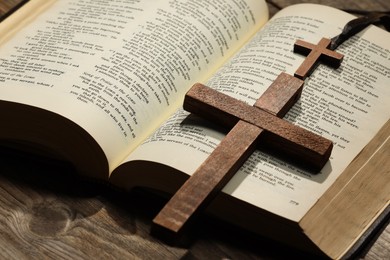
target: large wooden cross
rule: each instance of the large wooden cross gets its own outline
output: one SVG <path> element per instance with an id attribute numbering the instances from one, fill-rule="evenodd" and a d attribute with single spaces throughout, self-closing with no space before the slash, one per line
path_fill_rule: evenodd
<path id="1" fill-rule="evenodd" d="M 294 46 L 294 51 L 299 52 L 308 56 L 296 73 L 295 77 L 282 72 L 253 106 L 218 92 L 201 84 L 195 84 L 186 95 L 184 103 L 184 109 L 212 120 L 233 128 L 204 162 L 177 192 L 153 220 L 152 232 L 172 242 L 175 240 L 190 220 L 219 192 L 253 152 L 258 143 L 272 146 L 289 157 L 317 170 L 321 169 L 328 160 L 332 149 L 332 142 L 324 138 L 281 119 L 299 98 L 301 93 L 305 78 L 313 71 L 319 61 L 326 61 L 335 67 L 339 66 L 343 57 L 342 55 L 328 49 L 331 40 L 323 38 L 318 45 L 309 44 L 298 40 Z"/>

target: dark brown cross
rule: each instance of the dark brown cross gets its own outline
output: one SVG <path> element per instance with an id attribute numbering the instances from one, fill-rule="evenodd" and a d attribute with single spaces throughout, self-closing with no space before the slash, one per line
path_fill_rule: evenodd
<path id="1" fill-rule="evenodd" d="M 319 60 L 333 67 L 338 68 L 342 61 L 343 55 L 332 50 L 328 49 L 331 44 L 331 40 L 323 37 L 317 45 L 315 45 L 298 39 L 294 45 L 294 51 L 308 56 L 297 70 L 294 75 L 296 77 L 304 80 L 307 77 L 313 72 L 317 65 Z"/>
<path id="2" fill-rule="evenodd" d="M 281 119 L 299 98 L 305 81 L 282 72 L 253 106 L 218 92 L 201 84 L 195 84 L 186 95 L 184 103 L 184 109 L 212 120 L 233 128 L 204 162 L 177 192 L 153 220 L 152 232 L 157 235 L 170 241 L 174 241 L 192 218 L 219 192 L 253 152 L 259 140 L 263 143 L 271 144 L 291 158 L 299 159 L 303 163 L 319 170 L 328 161 L 332 148 L 332 142 L 324 138 Z M 311 70 L 315 63 L 310 66 L 305 65 L 307 71 Z M 318 60 L 321 55 L 317 55 Z"/>

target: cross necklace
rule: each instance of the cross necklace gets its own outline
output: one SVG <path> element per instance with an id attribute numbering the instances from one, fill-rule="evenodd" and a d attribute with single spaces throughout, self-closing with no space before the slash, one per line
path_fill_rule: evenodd
<path id="1" fill-rule="evenodd" d="M 259 145 L 271 146 L 275 150 L 291 159 L 298 160 L 305 166 L 318 171 L 322 168 L 329 159 L 333 145 L 331 141 L 284 120 L 282 118 L 300 97 L 305 80 L 321 62 L 338 69 L 342 61 L 343 55 L 334 51 L 345 39 L 360 31 L 365 27 L 356 28 L 358 18 L 348 23 L 340 35 L 332 39 L 322 38 L 317 45 L 300 40 L 295 41 L 294 51 L 307 56 L 293 76 L 282 72 L 270 86 L 252 106 L 221 93 L 199 83 L 195 84 L 186 94 L 184 102 L 184 109 L 231 128 L 231 130 L 204 162 L 173 196 L 153 220 L 152 233 L 170 242 L 176 242 L 187 225 L 222 189 L 236 172 Z"/>

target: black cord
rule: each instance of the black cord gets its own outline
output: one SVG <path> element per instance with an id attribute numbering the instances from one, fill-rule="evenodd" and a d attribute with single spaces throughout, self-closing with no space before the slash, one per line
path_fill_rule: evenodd
<path id="1" fill-rule="evenodd" d="M 390 14 L 380 13 L 369 13 L 365 16 L 362 16 L 352 20 L 345 25 L 341 34 L 331 39 L 331 45 L 329 49 L 334 50 L 341 44 L 345 41 L 361 31 L 367 27 L 372 24 L 379 25 L 383 25 L 386 30 L 390 31 Z"/>

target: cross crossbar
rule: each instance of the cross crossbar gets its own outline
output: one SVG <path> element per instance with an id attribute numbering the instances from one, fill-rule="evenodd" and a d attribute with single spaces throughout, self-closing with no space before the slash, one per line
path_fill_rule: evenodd
<path id="1" fill-rule="evenodd" d="M 223 125 L 227 127 L 232 127 L 240 120 L 244 121 L 270 132 L 273 136 L 274 142 L 278 144 L 277 150 L 281 150 L 285 154 L 299 154 L 299 159 L 306 164 L 310 164 L 311 168 L 321 169 L 328 160 L 332 149 L 332 142 L 325 138 L 298 126 L 292 124 L 265 111 L 238 100 L 200 84 L 195 84 L 187 94 L 185 98 L 184 107 L 187 111 L 200 115 L 205 118 Z"/>

